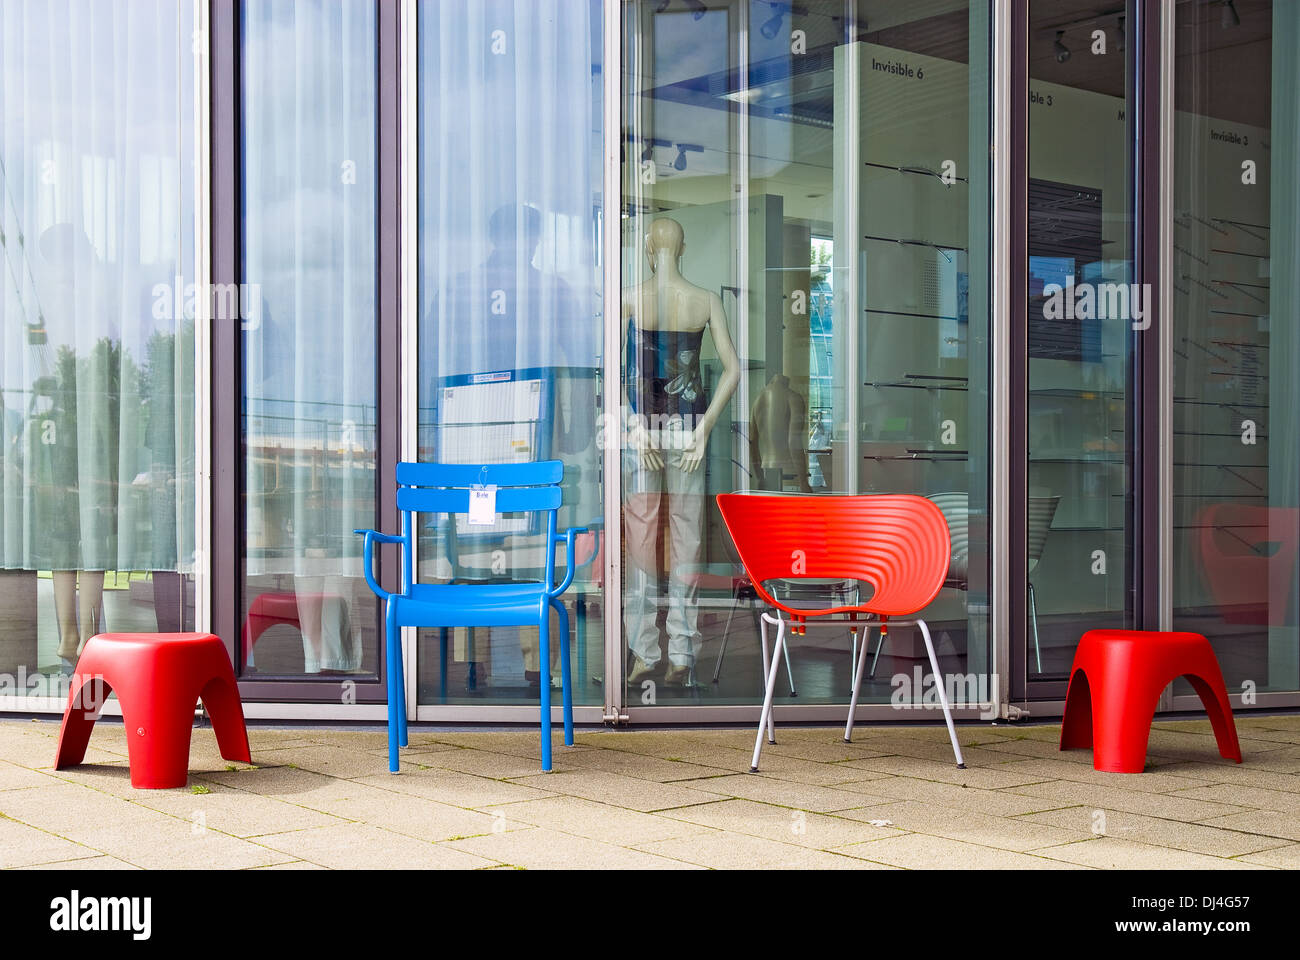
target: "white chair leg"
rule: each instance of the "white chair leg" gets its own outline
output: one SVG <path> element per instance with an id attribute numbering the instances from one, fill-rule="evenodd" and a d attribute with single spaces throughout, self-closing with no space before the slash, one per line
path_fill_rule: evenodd
<path id="1" fill-rule="evenodd" d="M 932 669 L 935 683 L 956 759 L 958 768 L 964 769 L 965 766 L 945 690 L 946 684 L 938 666 L 937 659 L 927 624 L 919 618 L 916 622 L 922 633 Z"/>
<path id="2" fill-rule="evenodd" d="M 764 694 L 766 695 L 768 688 L 768 680 L 769 670 L 774 676 L 776 671 L 770 671 L 771 663 L 767 643 L 766 627 L 768 622 L 766 612 L 760 616 L 760 644 L 762 652 L 762 660 L 763 664 L 762 675 L 764 682 Z M 767 729 L 769 742 L 774 743 L 774 723 L 769 715 Z"/>
<path id="3" fill-rule="evenodd" d="M 777 634 L 770 669 L 766 674 L 767 678 L 762 711 L 760 717 L 750 771 L 757 773 L 765 726 L 771 737 L 772 706 L 776 680 L 782 660 L 782 650 L 784 646 L 784 619 L 776 618 Z M 766 652 L 766 643 L 763 648 Z"/>
<path id="4" fill-rule="evenodd" d="M 1042 674 L 1041 654 L 1036 611 L 1036 600 L 1034 588 L 1031 581 L 1028 585 L 1028 595 L 1033 637 L 1035 650 L 1036 664 L 1037 674 Z"/>
<path id="5" fill-rule="evenodd" d="M 864 626 L 863 640 L 859 646 L 857 662 L 855 668 L 853 686 L 850 705 L 844 735 L 845 742 L 851 742 L 851 736 L 854 724 L 856 710 L 861 682 L 865 666 L 866 656 L 869 646 L 869 633 L 868 628 Z"/>

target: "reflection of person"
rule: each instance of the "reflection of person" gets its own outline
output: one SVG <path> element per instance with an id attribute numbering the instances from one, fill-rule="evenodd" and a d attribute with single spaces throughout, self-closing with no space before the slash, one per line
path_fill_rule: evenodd
<path id="1" fill-rule="evenodd" d="M 92 343 L 80 357 L 77 350 L 86 331 L 95 329 L 88 312 L 102 313 L 114 298 L 104 287 L 97 254 L 85 232 L 66 222 L 48 227 L 38 241 L 45 267 L 41 276 L 41 298 L 46 320 L 67 340 L 59 345 L 54 372 L 35 383 L 28 449 L 36 482 L 30 500 L 35 529 L 34 556 L 38 565 L 52 569 L 56 618 L 59 632 L 58 657 L 75 663 L 82 645 L 100 629 L 104 575 L 116 552 L 116 410 L 120 397 L 117 376 L 119 344 L 102 339 Z"/>
<path id="2" fill-rule="evenodd" d="M 732 343 L 720 297 L 683 279 L 678 265 L 685 248 L 683 227 L 675 220 L 660 217 L 650 224 L 645 247 L 654 276 L 622 293 L 622 315 L 626 328 L 625 385 L 628 410 L 628 437 L 623 456 L 624 520 L 628 560 L 625 612 L 628 644 L 635 658 L 627 680 L 636 684 L 656 671 L 661 655 L 652 590 L 659 582 L 656 551 L 662 506 L 666 500 L 671 552 L 667 622 L 669 666 L 664 677 L 669 684 L 689 683 L 698 643 L 695 577 L 689 575 L 700 564 L 705 510 L 705 472 L 702 468 L 710 433 L 730 400 L 740 378 L 740 362 Z M 700 371 L 700 355 L 705 331 L 710 332 L 724 371 L 711 401 L 705 396 Z"/>
<path id="3" fill-rule="evenodd" d="M 543 216 L 534 206 L 509 203 L 494 209 L 487 222 L 490 250 L 484 263 L 455 277 L 431 317 L 428 342 L 438 343 L 436 371 L 442 377 L 506 371 L 541 370 L 551 373 L 554 391 L 551 411 L 543 411 L 543 429 L 551 431 L 552 448 L 555 454 L 568 455 L 584 452 L 594 437 L 591 412 L 595 407 L 594 379 L 568 376 L 569 366 L 593 367 L 597 351 L 593 340 L 594 332 L 569 285 L 555 273 L 544 271 L 536 263 L 543 239 Z M 522 628 L 519 636 L 525 678 L 531 685 L 541 682 L 537 630 Z"/>
<path id="4" fill-rule="evenodd" d="M 792 389 L 786 375 L 778 374 L 771 379 L 756 399 L 751 412 L 750 429 L 751 466 L 760 479 L 761 489 L 782 491 L 785 476 L 794 475 L 801 492 L 811 492 L 808 476 L 808 457 L 805 440 L 807 425 L 806 403 L 802 395 Z"/>

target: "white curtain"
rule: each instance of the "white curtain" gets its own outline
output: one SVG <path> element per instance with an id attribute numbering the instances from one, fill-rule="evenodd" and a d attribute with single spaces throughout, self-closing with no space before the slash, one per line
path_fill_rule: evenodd
<path id="1" fill-rule="evenodd" d="M 193 325 L 185 313 L 186 284 L 192 282 L 192 112 L 191 5 L 173 0 L 0 0 L 0 353 L 1 439 L 0 567 L 10 569 L 191 571 L 194 558 Z"/>
<path id="2" fill-rule="evenodd" d="M 593 91 L 600 79 L 593 67 L 593 28 L 599 30 L 599 12 L 589 0 L 432 0 L 420 6 L 421 216 L 421 297 L 426 307 L 421 352 L 426 399 L 436 385 L 432 378 L 508 369 L 598 366 L 600 335 L 595 283 L 595 209 L 599 195 L 599 117 Z M 595 410 L 585 408 L 579 415 L 591 421 Z"/>
<path id="3" fill-rule="evenodd" d="M 242 302 L 246 476 L 246 575 L 292 574 L 298 598 L 307 671 L 357 669 L 360 652 L 349 607 L 360 570 L 361 541 L 353 529 L 375 526 L 374 485 L 376 376 L 377 28 L 375 3 L 325 0 L 249 0 L 244 5 L 243 67 L 244 275 Z M 248 604 L 265 588 L 253 583 L 245 592 Z"/>

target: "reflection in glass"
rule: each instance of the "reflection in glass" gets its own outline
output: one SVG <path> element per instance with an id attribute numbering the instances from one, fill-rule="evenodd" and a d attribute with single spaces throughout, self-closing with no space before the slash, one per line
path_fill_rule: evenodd
<path id="1" fill-rule="evenodd" d="M 487 463 L 561 459 L 565 465 L 559 527 L 583 526 L 573 586 L 565 595 L 573 625 L 575 703 L 601 702 L 603 526 L 599 422 L 601 317 L 598 255 L 601 199 L 600 3 L 596 0 L 572 0 L 543 4 L 496 0 L 429 0 L 419 5 L 419 457 L 421 461 Z M 536 702 L 541 671 L 536 627 L 487 627 L 420 631 L 419 703 Z M 417 565 L 421 582 L 504 582 L 541 579 L 545 558 L 544 530 L 507 514 L 488 527 L 440 518 L 420 531 Z"/>
<path id="2" fill-rule="evenodd" d="M 1300 41 L 1300 5 L 1272 0 L 1235 0 L 1236 22 L 1227 27 L 1201 7 L 1178 7 L 1175 135 L 1174 242 L 1174 626 L 1209 637 L 1231 693 L 1300 690 L 1300 639 L 1297 632 L 1297 584 L 1300 577 L 1300 478 L 1296 425 L 1300 402 L 1295 383 L 1300 351 L 1300 250 L 1296 246 L 1300 157 L 1300 78 L 1294 54 Z M 1175 692 L 1192 692 L 1182 680 Z"/>
<path id="3" fill-rule="evenodd" d="M 243 279 L 237 316 L 217 317 L 216 322 L 240 322 L 242 329 L 244 476 L 244 560 L 242 668 L 245 675 L 316 675 L 328 673 L 376 673 L 377 663 L 376 609 L 361 573 L 361 539 L 352 531 L 375 526 L 376 386 L 376 27 L 374 5 L 246 0 L 243 12 Z"/>
<path id="4" fill-rule="evenodd" d="M 695 9 L 648 1 L 629 4 L 624 20 L 623 279 L 623 512 L 628 704 L 753 703 L 761 688 L 757 601 L 716 510 L 715 494 L 739 490 L 785 494 L 910 493 L 941 498 L 952 513 L 953 566 L 947 587 L 924 616 L 934 626 L 943 670 L 976 675 L 975 687 L 989 694 L 987 611 L 988 342 L 987 5 L 980 2 L 924 18 L 901 7 L 860 23 L 836 0 L 782 6 L 756 0 Z M 850 690 L 850 652 L 862 638 L 845 628 L 815 628 L 794 639 L 789 675 L 777 696 L 807 703 L 847 701 Z M 872 671 L 863 688 L 863 702 L 886 701 L 926 658 L 918 634 L 901 627 L 883 644 L 872 631 Z M 855 582 L 789 582 L 772 588 L 811 607 L 834 597 L 853 604 L 865 588 Z M 697 471 L 676 466 L 698 456 Z"/>
<path id="5" fill-rule="evenodd" d="M 194 554 L 194 377 L 192 123 L 191 7 L 173 1 L 33 4 L 2 0 L 0 12 L 0 420 L 0 674 L 19 677 L 19 685 L 0 684 L 0 694 L 61 695 L 55 678 L 70 672 L 87 638 L 100 631 L 192 630 Z M 158 57 L 158 50 L 180 50 L 185 55 Z"/>
<path id="6" fill-rule="evenodd" d="M 1143 298 L 1131 297 L 1132 259 L 1131 170 L 1125 84 L 1127 75 L 1121 19 L 1096 16 L 1095 5 L 1072 0 L 1061 4 L 1030 6 L 1028 241 L 1028 466 L 1026 514 L 1027 622 L 1025 626 L 1027 674 L 1031 680 L 1065 680 L 1080 636 L 1088 629 L 1131 625 L 1128 519 L 1130 496 L 1126 459 L 1132 326 L 1141 320 Z"/>

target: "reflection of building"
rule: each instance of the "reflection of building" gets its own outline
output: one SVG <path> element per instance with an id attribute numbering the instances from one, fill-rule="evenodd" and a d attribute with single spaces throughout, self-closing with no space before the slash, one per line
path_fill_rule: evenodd
<path id="1" fill-rule="evenodd" d="M 147 30 L 121 0 L 99 0 L 94 21 L 0 3 L 0 33 L 8 38 L 1 76 L 0 163 L 0 668 L 58 669 L 60 631 L 98 614 L 111 629 L 211 627 L 228 640 L 253 715 L 273 701 L 297 717 L 380 717 L 379 608 L 361 583 L 359 527 L 395 528 L 394 469 L 399 459 L 450 456 L 439 391 L 452 379 L 532 370 L 555 381 L 535 444 L 514 437 L 510 457 L 556 456 L 565 462 L 563 522 L 587 526 L 572 604 L 581 722 L 750 718 L 758 670 L 753 597 L 710 500 L 715 493 L 760 487 L 753 451 L 755 400 L 778 377 L 807 402 L 807 475 L 779 477 L 780 487 L 826 493 L 909 492 L 938 498 L 965 537 L 949 584 L 928 611 L 945 669 L 989 679 L 1002 704 L 1052 714 L 1078 637 L 1086 627 L 1170 624 L 1209 635 L 1232 685 L 1255 684 L 1258 706 L 1300 705 L 1300 570 L 1292 557 L 1300 498 L 1300 396 L 1291 371 L 1300 348 L 1300 252 L 1295 247 L 1300 144 L 1297 5 L 1274 0 L 1214 4 L 1172 3 L 1170 24 L 1081 0 L 1011 5 L 978 0 L 874 3 L 865 23 L 841 0 L 796 3 L 449 0 L 410 4 L 420 29 L 407 45 L 393 4 L 300 4 L 290 19 L 269 3 L 151 4 Z M 716 685 L 658 689 L 653 705 L 618 672 L 626 660 L 622 453 L 625 327 L 612 316 L 622 288 L 647 281 L 644 225 L 664 216 L 684 225 L 681 276 L 722 301 L 742 380 L 708 444 L 696 584 L 702 662 L 730 642 Z M 532 637 L 515 630 L 410 636 L 413 719 L 506 722 L 535 697 Z M 454 523 L 422 528 L 415 568 L 428 578 L 523 579 L 543 564 L 545 546 L 525 527 L 458 542 Z M 808 633 L 791 654 L 800 697 L 778 702 L 789 718 L 836 718 L 847 693 L 846 637 Z M 1049 289 L 1149 284 L 1158 295 L 1150 317 L 1046 312 Z M 176 292 L 203 281 L 248 291 L 256 317 L 175 317 Z M 920 648 L 902 629 L 867 684 L 864 716 L 890 722 L 889 678 L 910 672 Z M 104 572 L 103 609 L 59 613 L 53 574 Z M 1172 77 L 1172 103 L 1139 102 L 1138 70 Z M 724 373 L 708 337 L 697 361 L 706 396 Z M 63 83 L 68 64 L 91 64 L 122 83 Z M 235 641 L 254 612 L 263 630 L 253 659 Z M 343 704 L 328 670 L 352 670 L 357 704 Z M 391 587 L 402 574 L 396 554 L 381 550 L 380 575 Z M 1137 60 L 1169 43 L 1182 69 Z M 1111 54 L 1084 56 L 1084 39 L 1101 30 Z M 61 347 L 79 350 L 70 380 L 57 364 Z M 509 38 L 508 55 L 493 53 L 489 23 Z M 221 56 L 190 57 L 196 34 Z M 1193 705 L 1178 683 L 1162 706 Z M 415 54 L 411 84 L 400 83 L 405 50 Z M 665 524 L 646 537 L 658 549 L 673 535 Z M 174 38 L 174 56 L 158 58 L 159 37 Z M 671 550 L 649 563 L 668 576 Z"/>

